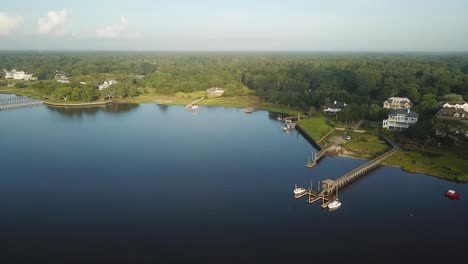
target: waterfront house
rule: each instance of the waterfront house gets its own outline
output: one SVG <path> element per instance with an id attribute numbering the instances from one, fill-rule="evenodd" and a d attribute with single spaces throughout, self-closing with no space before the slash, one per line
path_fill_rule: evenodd
<path id="1" fill-rule="evenodd" d="M 398 131 L 404 130 L 416 124 L 419 116 L 420 115 L 414 112 L 409 109 L 399 109 L 394 111 L 393 111 L 388 115 L 388 119 L 383 120 L 383 122 L 382 127 L 387 129 L 390 130 L 400 130 Z"/>
<path id="2" fill-rule="evenodd" d="M 468 112 L 468 103 L 467 103 L 463 101 L 461 102 L 447 102 L 442 105 L 443 108 L 446 109 L 460 109 L 464 111 Z"/>
<path id="3" fill-rule="evenodd" d="M 441 108 L 435 116 L 436 119 L 449 120 L 461 121 L 463 123 L 468 124 L 468 112 L 461 108 Z"/>
<path id="4" fill-rule="evenodd" d="M 36 80 L 36 78 L 32 76 L 34 75 L 32 74 L 28 74 L 23 71 L 17 71 L 14 69 L 10 71 L 4 70 L 5 74 L 5 79 L 25 80 L 27 81 L 32 80 Z"/>
<path id="5" fill-rule="evenodd" d="M 332 103 L 326 103 L 324 107 L 324 112 L 327 113 L 336 113 L 340 111 L 346 107 L 346 103 L 342 102 L 335 101 Z"/>
<path id="6" fill-rule="evenodd" d="M 213 87 L 215 88 L 211 88 L 207 89 L 207 94 L 210 96 L 222 96 L 224 94 L 224 90 L 223 88 Z"/>
<path id="7" fill-rule="evenodd" d="M 68 83 L 70 82 L 68 77 L 64 74 L 62 73 L 59 73 L 55 74 L 55 79 L 57 82 L 64 83 Z"/>
<path id="8" fill-rule="evenodd" d="M 400 109 L 410 109 L 412 106 L 411 102 L 408 98 L 400 97 L 390 97 L 384 102 L 383 107 L 385 109 L 391 109 L 395 110 Z"/>
<path id="9" fill-rule="evenodd" d="M 113 80 L 108 80 L 110 81 L 105 81 L 105 82 L 99 85 L 98 84 L 98 89 L 101 90 L 108 88 L 108 87 L 117 83 L 117 81 Z"/>

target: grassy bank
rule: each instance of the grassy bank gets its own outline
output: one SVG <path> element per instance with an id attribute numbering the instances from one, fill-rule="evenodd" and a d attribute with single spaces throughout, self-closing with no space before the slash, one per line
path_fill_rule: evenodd
<path id="1" fill-rule="evenodd" d="M 452 154 L 442 154 L 440 155 L 431 153 L 408 150 L 400 150 L 397 154 L 385 161 L 386 164 L 400 167 L 407 172 L 426 174 L 453 181 L 464 182 L 468 182 L 468 164 L 467 160 Z"/>
<path id="2" fill-rule="evenodd" d="M 372 133 L 354 133 L 352 132 L 347 135 L 351 136 L 351 140 L 345 141 L 344 148 L 345 154 L 356 158 L 363 159 L 371 159 L 376 157 L 384 153 L 391 148 L 386 144 L 384 140 L 377 135 Z"/>
<path id="3" fill-rule="evenodd" d="M 299 122 L 300 127 L 309 135 L 316 141 L 318 141 L 323 137 L 332 129 L 333 129 L 332 122 L 330 120 L 323 116 L 318 116 L 320 117 L 315 117 L 304 119 L 300 121 Z"/>

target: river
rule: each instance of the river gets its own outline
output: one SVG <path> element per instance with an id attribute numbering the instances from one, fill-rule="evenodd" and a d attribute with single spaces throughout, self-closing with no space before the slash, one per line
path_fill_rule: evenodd
<path id="1" fill-rule="evenodd" d="M 65 263 L 179 263 L 188 261 L 198 263 L 247 263 L 317 261 L 343 261 L 410 262 L 427 263 L 438 260 L 465 260 L 468 254 L 468 205 L 468 185 L 450 182 L 424 175 L 406 173 L 395 167 L 382 167 L 339 193 L 343 206 L 338 210 L 329 212 L 320 208 L 319 204 L 307 205 L 305 198 L 296 201 L 291 194 L 295 184 L 309 185 L 312 180 L 315 188 L 319 180 L 336 178 L 366 162 L 349 158 L 327 157 L 313 169 L 307 169 L 305 165 L 314 148 L 296 132 L 284 134 L 274 114 L 262 111 L 247 115 L 240 109 L 217 107 L 200 107 L 197 115 L 186 111 L 184 107 L 144 104 L 75 109 L 40 107 L 0 111 L 0 240 L 3 245 L 0 263 L 34 263 L 42 261 Z M 456 189 L 462 196 L 462 201 L 447 200 L 442 193 L 448 189 Z"/>

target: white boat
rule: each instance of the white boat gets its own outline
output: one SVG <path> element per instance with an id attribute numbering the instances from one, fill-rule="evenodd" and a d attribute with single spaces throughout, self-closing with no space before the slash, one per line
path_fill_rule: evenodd
<path id="1" fill-rule="evenodd" d="M 193 105 L 191 109 L 194 110 L 198 109 L 198 105 Z"/>
<path id="2" fill-rule="evenodd" d="M 295 188 L 293 192 L 294 192 L 294 195 L 298 195 L 302 194 L 306 192 L 306 189 L 299 187 L 295 186 Z"/>
<path id="3" fill-rule="evenodd" d="M 328 204 L 328 208 L 331 209 L 335 209 L 340 207 L 341 206 L 341 202 L 338 200 L 336 200 Z"/>

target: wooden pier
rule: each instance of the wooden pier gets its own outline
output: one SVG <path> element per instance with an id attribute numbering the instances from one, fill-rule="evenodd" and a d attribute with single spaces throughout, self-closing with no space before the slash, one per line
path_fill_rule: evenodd
<path id="1" fill-rule="evenodd" d="M 329 149 L 330 148 L 323 148 L 325 149 L 321 149 L 318 153 L 316 151 L 313 155 L 313 159 L 310 160 L 306 165 L 306 167 L 311 168 L 312 168 L 328 153 Z"/>
<path id="2" fill-rule="evenodd" d="M 338 190 L 355 181 L 359 179 L 363 176 L 373 171 L 378 168 L 383 161 L 388 158 L 395 154 L 398 150 L 398 146 L 390 140 L 384 137 L 383 137 L 387 144 L 393 148 L 388 151 L 363 165 L 349 172 L 335 180 L 328 179 L 322 181 L 322 191 L 320 191 L 320 183 L 316 192 L 312 190 L 312 183 L 310 188 L 308 188 L 304 193 L 294 196 L 295 199 L 299 199 L 303 197 L 308 196 L 307 204 L 312 204 L 318 201 L 322 200 L 321 208 L 327 208 L 330 203 L 337 200 L 337 196 L 333 196 Z M 320 157 L 324 156 L 328 149 L 322 149 L 316 156 L 315 154 L 314 161 L 320 154 Z M 312 166 L 316 164 L 316 161 L 315 163 L 311 161 Z"/>
<path id="3" fill-rule="evenodd" d="M 188 111 L 192 111 L 192 109 L 193 105 L 194 105 L 203 100 L 204 99 L 206 98 L 204 97 L 202 97 L 186 105 L 185 109 Z"/>
<path id="4" fill-rule="evenodd" d="M 388 158 L 395 154 L 398 150 L 398 146 L 387 138 L 383 137 L 386 142 L 392 147 L 392 149 L 379 156 L 363 165 L 349 172 L 335 180 L 331 180 L 329 179 L 322 181 L 323 185 L 322 186 L 322 194 L 326 196 L 334 193 L 338 189 L 342 188 L 347 185 L 357 180 L 362 176 L 367 174 L 373 171 L 378 168 L 383 161 Z"/>
<path id="5" fill-rule="evenodd" d="M 21 108 L 28 108 L 39 105 L 42 105 L 43 103 L 41 100 L 33 99 L 27 97 L 21 96 L 8 96 L 10 97 L 1 98 L 0 101 L 0 111 L 3 110 L 7 110 Z"/>
<path id="6" fill-rule="evenodd" d="M 247 114 L 250 114 L 254 112 L 259 110 L 259 106 L 254 106 L 256 107 L 247 108 L 243 111 Z"/>

